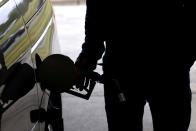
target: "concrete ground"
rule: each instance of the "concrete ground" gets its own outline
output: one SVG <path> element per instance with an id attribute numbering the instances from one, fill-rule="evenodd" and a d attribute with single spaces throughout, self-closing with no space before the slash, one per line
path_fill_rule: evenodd
<path id="1" fill-rule="evenodd" d="M 63 98 L 63 114 L 65 131 L 107 131 L 107 124 L 104 106 L 103 89 L 103 85 L 97 84 L 93 92 L 92 96 L 89 101 L 81 99 L 65 93 L 62 94 Z M 60 43 L 60 53 L 69 56 L 74 62 L 81 49 L 81 45 L 84 40 L 84 27 L 85 9 L 86 9 L 84 5 L 73 6 L 54 5 L 54 11 L 56 16 L 57 26 Z M 152 123 L 151 116 L 148 105 L 147 105 L 145 109 L 144 120 L 144 131 L 153 131 L 152 127 Z M 193 109 L 191 123 L 189 131 L 196 131 L 196 94 L 193 94 L 192 111 Z M 191 85 L 193 92 L 196 92 L 196 66 L 195 64 L 191 70 Z M 100 67 L 96 71 L 101 72 Z"/>

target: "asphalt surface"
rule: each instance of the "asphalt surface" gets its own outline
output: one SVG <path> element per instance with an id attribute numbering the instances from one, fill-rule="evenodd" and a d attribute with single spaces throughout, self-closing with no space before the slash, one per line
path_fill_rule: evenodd
<path id="1" fill-rule="evenodd" d="M 105 112 L 104 107 L 103 89 L 103 85 L 97 84 L 93 92 L 92 96 L 89 101 L 79 98 L 75 97 L 66 93 L 62 94 L 63 100 L 63 111 L 64 125 L 65 131 L 107 131 L 107 124 Z M 60 45 L 60 53 L 69 56 L 74 62 L 81 49 L 81 45 L 84 40 L 84 25 L 85 11 L 86 7 L 84 5 L 74 6 L 75 5 L 68 6 L 58 5 L 54 5 L 54 10 L 56 17 L 57 26 Z M 147 104 L 145 108 L 144 121 L 144 131 L 153 131 L 152 126 L 152 121 L 150 111 Z M 192 110 L 192 114 L 191 123 L 189 131 L 196 131 L 196 94 L 193 93 Z M 190 74 L 191 78 L 191 85 L 192 91 L 196 93 L 196 65 L 194 65 L 191 70 Z M 97 71 L 101 73 L 101 68 L 98 67 Z"/>

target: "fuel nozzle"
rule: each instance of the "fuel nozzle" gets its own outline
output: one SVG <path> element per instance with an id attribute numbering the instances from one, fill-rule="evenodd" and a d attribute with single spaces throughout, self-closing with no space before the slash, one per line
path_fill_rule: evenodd
<path id="1" fill-rule="evenodd" d="M 94 72 L 90 72 L 92 73 L 88 73 L 88 77 L 89 79 L 87 83 L 88 84 L 83 85 L 85 86 L 81 85 L 79 85 L 83 87 L 79 87 L 75 85 L 70 89 L 65 92 L 81 98 L 88 100 L 90 97 L 92 93 L 97 82 L 99 83 L 103 83 L 103 75 L 98 74 L 100 73 Z"/>

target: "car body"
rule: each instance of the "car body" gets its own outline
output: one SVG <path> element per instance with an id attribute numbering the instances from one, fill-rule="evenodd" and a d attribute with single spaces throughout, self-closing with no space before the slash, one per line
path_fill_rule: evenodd
<path id="1" fill-rule="evenodd" d="M 54 14 L 50 0 L 0 0 L 0 131 L 41 131 L 56 130 L 60 131 L 63 130 L 63 122 L 61 116 L 61 95 L 57 93 L 52 93 L 46 89 L 42 89 L 36 76 L 36 72 L 39 65 L 45 58 L 51 54 L 59 52 L 58 40 L 55 22 L 55 18 Z M 55 126 L 60 125 L 59 128 Z"/>

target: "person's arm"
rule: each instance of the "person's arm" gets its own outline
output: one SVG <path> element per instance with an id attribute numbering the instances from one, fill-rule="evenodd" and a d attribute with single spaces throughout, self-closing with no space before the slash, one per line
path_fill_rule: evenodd
<path id="1" fill-rule="evenodd" d="M 105 49 L 104 44 L 104 35 L 105 31 L 104 30 L 104 16 L 103 11 L 104 13 L 102 6 L 104 3 L 101 2 L 101 0 L 87 0 L 86 2 L 87 10 L 86 8 L 85 26 L 85 41 L 82 46 L 82 50 L 80 54 L 79 58 L 85 58 L 94 63 L 95 62 L 101 58 L 103 53 Z"/>
<path id="2" fill-rule="evenodd" d="M 101 7 L 103 3 L 101 1 L 103 0 L 86 0 L 87 4 L 86 2 L 87 7 L 85 21 L 85 40 L 82 46 L 82 50 L 77 59 L 75 63 L 76 69 L 77 70 L 76 87 L 82 90 L 83 89 L 87 87 L 91 80 L 90 81 L 89 74 L 94 70 L 96 69 L 97 61 L 101 58 L 104 51 L 105 51 L 104 42 L 105 41 L 104 34 L 105 33 L 104 28 L 104 23 L 103 8 Z"/>

